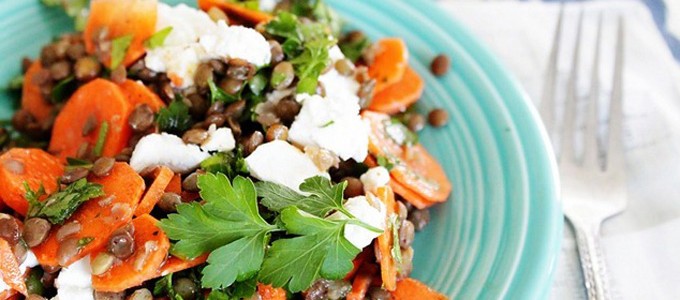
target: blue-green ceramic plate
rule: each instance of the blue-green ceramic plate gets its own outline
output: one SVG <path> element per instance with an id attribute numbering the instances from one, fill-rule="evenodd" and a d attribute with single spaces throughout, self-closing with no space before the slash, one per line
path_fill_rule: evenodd
<path id="1" fill-rule="evenodd" d="M 436 107 L 444 107 L 450 114 L 450 122 L 445 128 L 424 130 L 420 139 L 442 164 L 454 186 L 454 191 L 449 201 L 432 209 L 432 221 L 426 229 L 417 235 L 413 276 L 455 299 L 528 299 L 543 298 L 550 285 L 561 238 L 562 218 L 558 202 L 556 169 L 546 136 L 537 115 L 525 93 L 488 50 L 458 23 L 430 1 L 402 0 L 327 0 L 347 21 L 350 26 L 361 29 L 373 38 L 396 36 L 404 38 L 410 49 L 411 64 L 427 82 L 426 92 L 418 108 L 424 112 Z M 20 72 L 20 61 L 23 56 L 35 57 L 43 44 L 60 33 L 70 30 L 71 23 L 62 13 L 42 7 L 37 0 L 0 0 L 0 82 L 4 83 Z M 442 78 L 435 78 L 428 71 L 429 61 L 440 52 L 452 58 L 452 72 Z M 0 119 L 11 115 L 11 96 L 3 92 L 0 104 Z"/>

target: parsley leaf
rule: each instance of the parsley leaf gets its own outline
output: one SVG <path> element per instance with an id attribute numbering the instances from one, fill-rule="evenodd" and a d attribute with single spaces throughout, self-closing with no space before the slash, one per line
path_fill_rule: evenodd
<path id="1" fill-rule="evenodd" d="M 239 147 L 235 152 L 220 152 L 216 153 L 202 161 L 200 165 L 201 169 L 211 173 L 223 173 L 230 179 L 235 177 L 240 174 L 248 174 L 248 171 L 242 151 Z"/>
<path id="2" fill-rule="evenodd" d="M 377 156 L 377 164 L 385 168 L 389 171 L 391 171 L 394 167 L 394 163 L 384 156 Z"/>
<path id="3" fill-rule="evenodd" d="M 306 43 L 303 51 L 301 54 L 290 61 L 295 67 L 296 74 L 300 79 L 297 90 L 298 93 L 305 93 L 314 94 L 318 83 L 318 78 L 321 74 L 328 66 L 330 62 L 330 58 L 328 49 L 332 44 L 333 42 L 327 39 L 321 39 Z"/>
<path id="4" fill-rule="evenodd" d="M 84 178 L 69 185 L 65 189 L 52 194 L 46 198 L 43 202 L 38 201 L 40 197 L 45 194 L 43 186 L 36 192 L 32 191 L 26 182 L 24 184 L 26 191 L 25 197 L 29 203 L 29 208 L 27 216 L 32 217 L 38 217 L 45 218 L 53 224 L 63 224 L 76 210 L 79 206 L 88 200 L 105 195 L 100 184 L 90 183 Z"/>
<path id="5" fill-rule="evenodd" d="M 255 187 L 250 179 L 238 176 L 233 181 L 233 185 L 225 175 L 208 173 L 200 176 L 197 181 L 201 197 L 205 202 L 204 206 L 197 203 L 182 204 L 177 207 L 178 213 L 168 215 L 168 218 L 160 221 L 160 225 L 170 239 L 179 241 L 173 247 L 173 254 L 183 257 L 192 258 L 213 251 L 208 258 L 208 264 L 203 270 L 202 285 L 209 288 L 226 288 L 236 281 L 244 281 L 256 274 L 260 267 L 271 232 L 279 229 L 267 223 L 259 214 Z"/>
<path id="6" fill-rule="evenodd" d="M 187 130 L 191 125 L 191 118 L 189 114 L 189 108 L 184 102 L 179 99 L 176 99 L 166 107 L 159 110 L 157 117 L 157 122 L 161 131 L 177 134 Z"/>
<path id="7" fill-rule="evenodd" d="M 298 292 L 306 289 L 319 278 L 334 279 L 342 279 L 353 267 L 352 260 L 361 251 L 344 238 L 344 227 L 349 221 L 335 221 L 323 219 L 306 213 L 295 207 L 288 207 L 281 212 L 281 219 L 289 233 L 301 236 L 288 239 L 279 239 L 273 243 L 266 256 L 258 277 L 259 281 L 279 287 L 286 286 L 292 292 Z"/>
<path id="8" fill-rule="evenodd" d="M 315 216 L 324 217 L 332 210 L 346 211 L 342 205 L 343 201 L 343 192 L 347 185 L 345 181 L 333 186 L 329 179 L 321 176 L 316 176 L 306 179 L 300 186 L 300 191 L 310 194 L 308 196 L 302 195 L 289 188 L 279 184 L 265 181 L 256 183 L 258 193 L 262 198 L 261 204 L 273 211 L 280 212 L 286 208 L 291 206 L 295 206 L 304 211 Z"/>
<path id="9" fill-rule="evenodd" d="M 172 32 L 173 28 L 174 27 L 168 26 L 155 33 L 145 41 L 144 46 L 147 48 L 151 49 L 159 47 L 163 45 L 168 35 Z"/>
<path id="10" fill-rule="evenodd" d="M 220 101 L 226 103 L 231 103 L 235 102 L 239 100 L 239 95 L 233 95 L 226 92 L 220 88 L 216 86 L 216 85 L 213 80 L 208 80 L 208 84 L 210 91 L 210 95 L 211 103 L 215 103 L 216 101 Z"/>
<path id="11" fill-rule="evenodd" d="M 111 49 L 111 70 L 116 69 L 123 61 L 132 42 L 133 38 L 132 34 L 122 36 L 118 37 L 112 40 Z"/>
<path id="12" fill-rule="evenodd" d="M 363 35 L 358 38 L 354 39 L 347 38 L 343 39 L 339 42 L 339 46 L 341 50 L 346 57 L 355 63 L 361 57 L 366 48 L 367 48 L 371 45 L 369 39 Z"/>
<path id="13" fill-rule="evenodd" d="M 108 134 L 109 128 L 109 124 L 107 121 L 103 121 L 100 126 L 98 136 L 92 151 L 93 151 L 94 156 L 97 157 L 101 156 L 106 139 Z"/>

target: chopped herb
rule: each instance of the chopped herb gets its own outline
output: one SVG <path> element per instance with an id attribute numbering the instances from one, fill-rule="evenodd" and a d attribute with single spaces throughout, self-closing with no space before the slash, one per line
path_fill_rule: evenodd
<path id="1" fill-rule="evenodd" d="M 119 37 L 112 40 L 111 49 L 111 70 L 116 69 L 123 61 L 131 44 L 133 39 L 133 35 L 130 34 Z"/>
<path id="2" fill-rule="evenodd" d="M 155 33 L 144 42 L 145 47 L 151 49 L 159 47 L 163 45 L 167 37 L 171 32 L 174 28 L 170 26 L 168 26 Z"/>
<path id="3" fill-rule="evenodd" d="M 191 118 L 189 114 L 189 108 L 184 102 L 179 99 L 176 99 L 166 107 L 159 110 L 156 120 L 161 131 L 176 134 L 183 132 L 190 128 L 191 124 Z"/>
<path id="4" fill-rule="evenodd" d="M 321 126 L 321 128 L 325 128 L 330 126 L 334 124 L 336 122 L 333 120 L 331 120 Z"/>
<path id="5" fill-rule="evenodd" d="M 67 164 L 66 169 L 68 170 L 78 168 L 83 168 L 90 169 L 93 165 L 93 163 L 89 161 L 81 159 L 71 157 L 67 157 Z"/>
<path id="6" fill-rule="evenodd" d="M 211 173 L 222 173 L 231 179 L 239 175 L 248 175 L 248 170 L 241 150 L 240 148 L 233 152 L 221 152 L 214 154 L 202 161 L 200 165 L 201 169 Z"/>
<path id="7" fill-rule="evenodd" d="M 248 84 L 250 89 L 253 94 L 257 96 L 261 95 L 263 90 L 266 88 L 267 84 L 267 79 L 265 75 L 261 73 L 257 73 L 249 82 Z"/>
<path id="8" fill-rule="evenodd" d="M 77 243 L 78 248 L 82 248 L 89 244 L 90 243 L 94 240 L 94 237 L 85 237 L 80 239 L 79 239 Z"/>
<path id="9" fill-rule="evenodd" d="M 225 92 L 225 91 L 218 87 L 216 85 L 213 80 L 208 80 L 208 84 L 210 91 L 210 95 L 211 103 L 213 103 L 217 101 L 221 101 L 226 103 L 230 103 L 238 101 L 239 99 L 238 95 L 235 96 Z"/>
<path id="10" fill-rule="evenodd" d="M 322 1 L 316 0 L 293 0 L 291 6 L 290 11 L 296 15 L 309 18 L 322 24 L 328 28 L 332 32 L 334 36 L 338 36 L 342 27 L 341 18 Z"/>
<path id="11" fill-rule="evenodd" d="M 344 39 L 339 42 L 339 46 L 345 57 L 349 59 L 354 62 L 361 58 L 363 53 L 371 44 L 367 37 L 363 36 L 359 39 L 355 40 Z"/>
<path id="12" fill-rule="evenodd" d="M 400 225 L 398 216 L 394 213 L 389 219 L 389 225 L 391 230 L 393 242 L 391 253 L 394 260 L 395 261 L 399 271 L 402 264 L 402 260 L 401 251 L 399 240 L 399 235 Z"/>
<path id="13" fill-rule="evenodd" d="M 300 79 L 297 90 L 298 93 L 305 93 L 314 94 L 318 83 L 318 78 L 321 74 L 328 66 L 330 62 L 330 58 L 328 50 L 333 42 L 327 39 L 323 40 L 316 40 L 306 43 L 303 51 L 301 54 L 290 61 L 295 67 L 296 74 Z"/>
<path id="14" fill-rule="evenodd" d="M 106 121 L 102 121 L 102 122 L 99 129 L 98 136 L 93 148 L 93 153 L 95 157 L 97 157 L 101 156 L 108 133 L 109 129 L 109 123 Z"/>
<path id="15" fill-rule="evenodd" d="M 394 163 L 392 163 L 389 159 L 384 156 L 378 156 L 377 159 L 377 163 L 381 166 L 385 167 L 388 171 L 391 171 L 394 167 Z"/>
<path id="16" fill-rule="evenodd" d="M 62 80 L 57 83 L 52 90 L 50 95 L 50 99 L 52 103 L 62 103 L 68 99 L 75 91 L 77 88 L 77 83 L 74 76 L 70 76 Z"/>
<path id="17" fill-rule="evenodd" d="M 25 196 L 29 204 L 29 208 L 27 216 L 32 217 L 38 217 L 45 218 L 53 224 L 63 224 L 76 210 L 81 205 L 91 199 L 105 195 L 100 184 L 90 183 L 84 178 L 71 184 L 64 189 L 48 196 L 44 201 L 40 202 L 39 198 L 46 194 L 42 185 L 37 192 L 32 191 L 25 181 L 24 186 L 26 191 Z"/>

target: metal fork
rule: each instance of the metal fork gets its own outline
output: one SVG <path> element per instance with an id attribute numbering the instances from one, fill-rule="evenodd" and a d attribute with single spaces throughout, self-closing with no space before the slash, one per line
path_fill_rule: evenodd
<path id="1" fill-rule="evenodd" d="M 575 231 L 579 253 L 588 299 L 610 299 L 606 267 L 600 243 L 600 228 L 605 220 L 622 212 L 627 206 L 625 182 L 626 177 L 622 134 L 622 86 L 624 58 L 624 20 L 619 16 L 618 24 L 613 83 L 610 102 L 605 169 L 599 162 L 598 123 L 599 81 L 600 43 L 602 32 L 602 14 L 599 18 L 596 46 L 590 81 L 590 90 L 583 145 L 583 155 L 581 161 L 577 157 L 574 145 L 578 76 L 583 18 L 583 11 L 579 18 L 571 70 L 567 85 L 564 115 L 560 141 L 559 166 L 560 171 L 563 208 L 565 215 L 571 223 Z M 541 113 L 548 130 L 555 128 L 555 98 L 558 57 L 563 14 L 562 6 L 551 53 L 541 107 Z"/>

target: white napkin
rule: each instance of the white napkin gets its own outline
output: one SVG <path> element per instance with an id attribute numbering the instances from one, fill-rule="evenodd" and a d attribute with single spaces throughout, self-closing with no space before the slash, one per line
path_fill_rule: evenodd
<path id="1" fill-rule="evenodd" d="M 602 57 L 601 65 L 602 97 L 608 101 L 612 78 L 616 23 L 618 14 L 624 16 L 626 24 L 626 52 L 624 100 L 628 177 L 628 209 L 622 214 L 606 222 L 603 227 L 603 245 L 614 299 L 680 299 L 680 71 L 656 27 L 647 8 L 638 1 L 603 1 L 566 3 L 560 73 L 563 79 L 568 77 L 578 14 L 581 8 L 585 11 L 580 90 L 583 98 L 587 97 L 598 15 L 602 13 L 604 17 Z M 535 103 L 539 101 L 549 52 L 559 9 L 557 3 L 525 2 L 460 2 L 440 0 L 441 5 L 469 28 L 490 47 L 523 84 Z M 565 226 L 565 237 L 550 297 L 554 299 L 585 299 L 585 292 L 571 226 Z"/>

